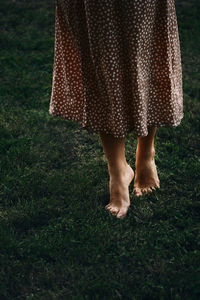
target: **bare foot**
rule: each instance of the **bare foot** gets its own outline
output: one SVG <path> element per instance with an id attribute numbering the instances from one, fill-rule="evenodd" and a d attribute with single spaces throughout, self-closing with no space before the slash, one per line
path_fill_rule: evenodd
<path id="1" fill-rule="evenodd" d="M 136 174 L 134 182 L 134 191 L 136 196 L 143 196 L 141 195 L 150 193 L 157 188 L 160 188 L 160 182 L 158 176 L 154 158 L 155 154 L 155 150 L 153 150 L 151 154 L 147 155 L 142 155 L 137 149 L 136 154 Z"/>
<path id="2" fill-rule="evenodd" d="M 122 218 L 125 217 L 127 212 L 130 205 L 129 190 L 129 185 L 133 179 L 134 177 L 134 172 L 132 168 L 127 164 L 123 171 L 120 175 L 118 173 L 109 171 L 110 175 L 109 189 L 110 193 L 110 200 L 109 204 L 105 206 L 105 209 L 109 211 L 118 218 Z"/>

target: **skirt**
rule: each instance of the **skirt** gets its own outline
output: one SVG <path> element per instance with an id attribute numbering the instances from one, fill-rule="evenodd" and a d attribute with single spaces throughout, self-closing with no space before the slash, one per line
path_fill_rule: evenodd
<path id="1" fill-rule="evenodd" d="M 175 4 L 174 0 L 56 0 L 55 29 L 55 40 L 52 90 L 49 108 L 49 114 L 65 119 L 79 122 L 82 129 L 86 129 L 90 133 L 104 132 L 118 138 L 126 137 L 132 132 L 137 136 L 148 136 L 148 126 L 164 127 L 179 126 L 183 117 L 183 99 L 181 53 Z"/>

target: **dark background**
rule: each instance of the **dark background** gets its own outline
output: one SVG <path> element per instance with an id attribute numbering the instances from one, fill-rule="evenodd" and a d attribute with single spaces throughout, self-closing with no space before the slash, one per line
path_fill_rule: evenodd
<path id="1" fill-rule="evenodd" d="M 48 112 L 51 92 L 54 46 L 55 3 L 51 1 L 26 0 L 22 1 L 1 0 L 0 7 L 0 172 L 0 299 L 132 299 L 178 299 L 185 300 L 200 299 L 200 227 L 199 223 L 200 203 L 200 21 L 200 1 L 176 1 L 177 14 L 181 46 L 183 73 L 184 103 L 184 118 L 178 128 L 159 128 L 156 139 L 156 162 L 161 183 L 161 188 L 150 195 L 135 199 L 130 186 L 131 204 L 127 217 L 120 221 L 103 210 L 109 200 L 107 162 L 97 135 L 89 135 L 80 129 L 79 124 L 50 116 Z M 134 167 L 135 161 L 136 139 L 131 134 L 126 143 L 126 151 L 127 161 Z"/>

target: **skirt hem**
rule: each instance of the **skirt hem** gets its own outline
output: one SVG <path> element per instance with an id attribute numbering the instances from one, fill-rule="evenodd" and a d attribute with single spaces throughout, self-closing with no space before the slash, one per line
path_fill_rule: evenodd
<path id="1" fill-rule="evenodd" d="M 55 117 L 62 118 L 60 119 L 72 121 L 78 123 L 79 125 L 82 130 L 86 130 L 88 133 L 89 134 L 98 134 L 101 132 L 103 132 L 111 135 L 115 137 L 116 138 L 126 138 L 132 133 L 137 137 L 144 137 L 148 135 L 148 130 L 144 131 L 143 133 L 138 131 L 134 126 L 120 134 L 117 134 L 105 128 L 106 129 L 98 129 L 98 127 L 96 127 L 89 125 L 83 125 L 82 120 L 79 119 L 75 117 L 69 116 L 64 115 L 60 113 L 53 112 L 50 110 L 49 109 L 49 114 Z M 162 122 L 147 122 L 147 127 L 155 127 L 159 128 L 160 127 L 164 127 L 168 128 L 171 127 L 175 127 L 179 126 L 184 116 L 184 113 L 181 114 L 179 120 L 175 122 L 175 121 L 170 123 Z"/>

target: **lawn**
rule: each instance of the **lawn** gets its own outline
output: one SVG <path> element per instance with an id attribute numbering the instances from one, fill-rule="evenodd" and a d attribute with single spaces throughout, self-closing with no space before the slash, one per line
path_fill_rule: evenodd
<path id="1" fill-rule="evenodd" d="M 199 0 L 187 1 L 176 1 L 182 57 L 184 100 L 184 118 L 177 128 L 158 128 L 156 140 L 156 161 L 162 188 L 149 195 L 135 198 L 130 187 L 131 199 L 131 206 L 125 219 L 120 220 L 105 211 L 104 207 L 109 201 L 107 162 L 97 134 L 90 135 L 77 123 L 50 116 L 48 111 L 51 92 L 54 45 L 54 33 L 55 3 L 49 0 L 1 0 L 0 7 L 0 154 L 1 162 L 0 203 L 0 300 L 13 300 L 86 299 L 175 300 L 187 300 L 200 299 L 200 140 L 200 4 Z M 134 169 L 135 163 L 136 137 L 131 133 L 126 142 L 126 152 L 127 160 Z"/>

